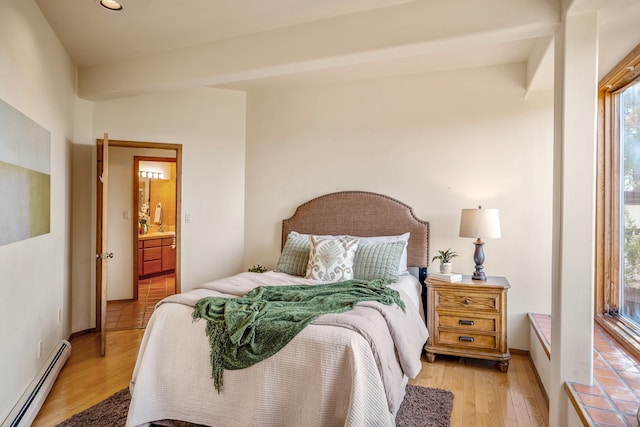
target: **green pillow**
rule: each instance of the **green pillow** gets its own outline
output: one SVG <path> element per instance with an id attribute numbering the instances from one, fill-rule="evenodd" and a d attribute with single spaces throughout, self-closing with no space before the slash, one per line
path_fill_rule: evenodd
<path id="1" fill-rule="evenodd" d="M 311 245 L 310 244 L 309 235 L 301 235 L 293 230 L 288 235 L 276 268 L 276 271 L 286 273 L 292 275 L 304 277 L 307 269 Z"/>
<path id="2" fill-rule="evenodd" d="M 398 280 L 399 274 L 398 270 L 402 254 L 406 245 L 406 241 L 396 241 L 371 244 L 361 243 L 356 251 L 353 264 L 354 274 L 354 279 L 365 280 L 371 280 L 378 279 L 389 280 L 394 282 Z"/>

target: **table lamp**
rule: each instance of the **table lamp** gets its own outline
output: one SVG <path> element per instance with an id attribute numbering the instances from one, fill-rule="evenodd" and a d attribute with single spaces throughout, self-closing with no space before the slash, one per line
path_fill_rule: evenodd
<path id="1" fill-rule="evenodd" d="M 461 215 L 459 235 L 461 237 L 476 238 L 474 255 L 475 269 L 471 279 L 486 281 L 486 277 L 483 266 L 485 258 L 483 247 L 484 243 L 481 238 L 501 238 L 499 216 L 498 209 L 484 209 L 480 206 L 476 209 L 462 209 Z"/>

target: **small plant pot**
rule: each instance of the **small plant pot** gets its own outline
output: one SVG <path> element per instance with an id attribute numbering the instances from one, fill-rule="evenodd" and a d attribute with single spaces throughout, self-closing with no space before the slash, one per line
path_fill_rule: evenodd
<path id="1" fill-rule="evenodd" d="M 445 274 L 451 274 L 452 270 L 452 263 L 441 263 L 440 266 L 440 273 Z"/>

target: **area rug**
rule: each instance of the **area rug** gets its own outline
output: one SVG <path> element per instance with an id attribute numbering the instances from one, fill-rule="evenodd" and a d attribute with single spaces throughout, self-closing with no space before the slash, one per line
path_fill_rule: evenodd
<path id="1" fill-rule="evenodd" d="M 453 406 L 453 393 L 446 390 L 411 385 L 407 385 L 405 398 L 399 410 L 396 421 L 398 427 L 449 427 L 451 414 Z M 118 392 L 101 402 L 77 414 L 61 423 L 56 427 L 121 427 L 125 425 L 130 401 L 130 396 L 128 388 Z"/>
<path id="2" fill-rule="evenodd" d="M 405 397 L 396 417 L 396 425 L 399 427 L 449 427 L 453 403 L 454 396 L 452 392 L 447 390 L 410 385 L 407 385 Z"/>

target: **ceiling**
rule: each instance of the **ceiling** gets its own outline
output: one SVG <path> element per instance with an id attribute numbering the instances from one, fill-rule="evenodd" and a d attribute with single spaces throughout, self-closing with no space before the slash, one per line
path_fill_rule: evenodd
<path id="1" fill-rule="evenodd" d="M 520 62 L 528 63 L 528 70 L 536 70 L 524 84 L 527 91 L 549 88 L 552 84 L 551 37 L 558 23 L 558 0 L 342 0 L 187 0 L 120 0 L 124 7 L 122 12 L 107 11 L 92 0 L 35 0 L 78 69 L 79 96 L 87 99 L 98 100 L 153 91 L 200 86 L 212 86 L 244 90 L 275 85 L 303 85 Z M 611 67 L 640 40 L 635 29 L 640 28 L 640 3 L 636 0 L 573 0 L 580 5 L 600 2 L 600 39 L 612 48 L 601 49 L 601 67 Z"/>

